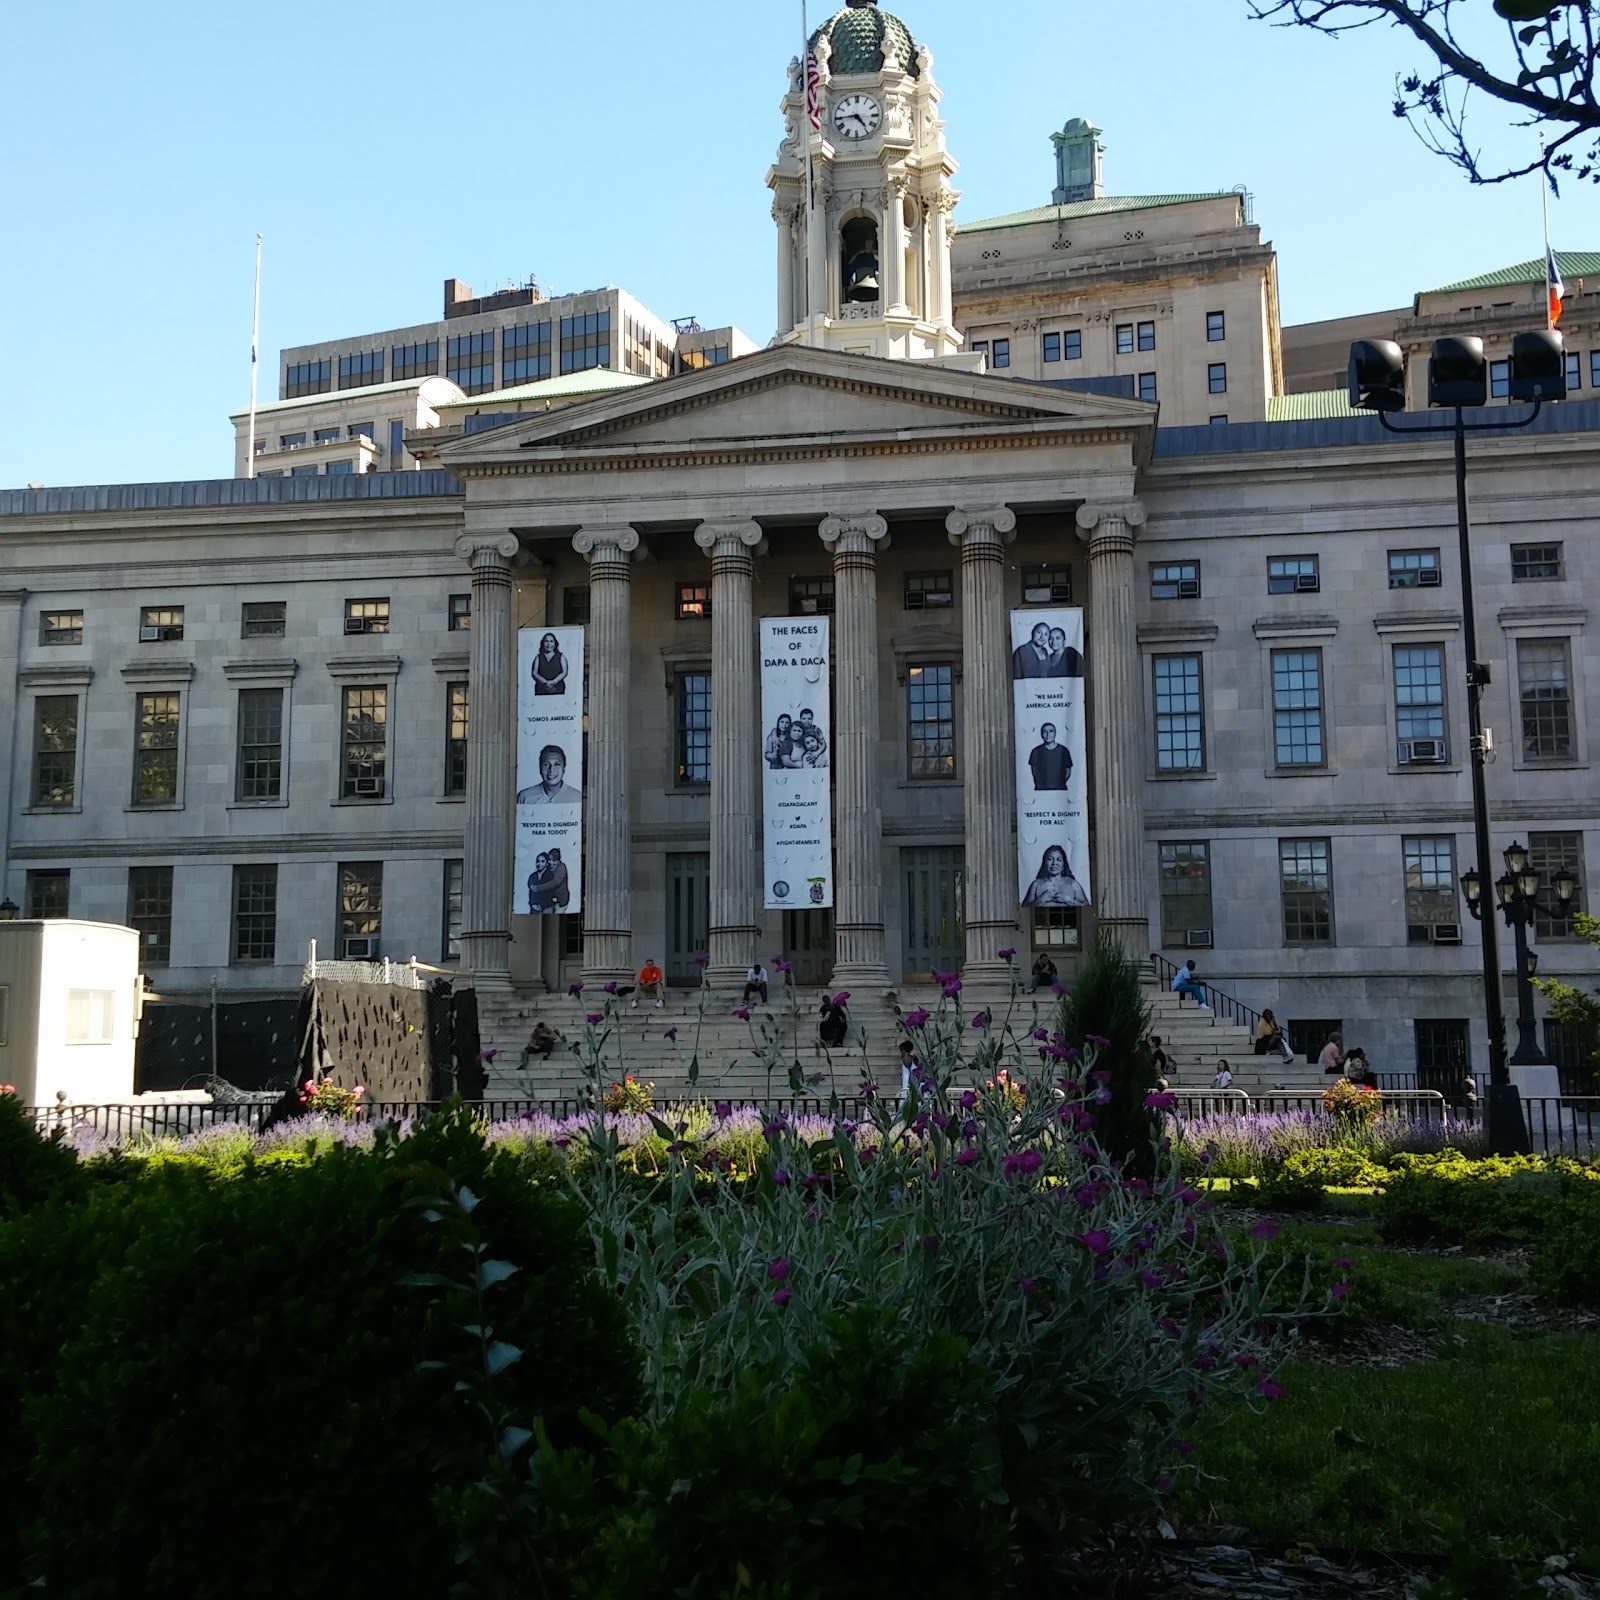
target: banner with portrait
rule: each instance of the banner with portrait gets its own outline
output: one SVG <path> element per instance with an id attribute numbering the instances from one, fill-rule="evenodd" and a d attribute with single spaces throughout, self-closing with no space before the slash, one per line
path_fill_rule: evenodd
<path id="1" fill-rule="evenodd" d="M 1017 807 L 1017 858 L 1020 903 L 1027 908 L 1076 907 L 1090 899 L 1085 743 L 1083 616 L 1081 608 L 1027 608 L 1010 612 Z"/>
<path id="2" fill-rule="evenodd" d="M 519 915 L 575 914 L 581 911 L 582 839 L 584 631 L 581 627 L 524 628 L 518 631 L 517 747 L 513 911 Z"/>
<path id="3" fill-rule="evenodd" d="M 829 618 L 823 615 L 792 618 L 764 618 L 761 622 L 761 750 L 764 810 L 764 906 L 769 909 L 819 909 L 833 906 L 830 763 Z"/>

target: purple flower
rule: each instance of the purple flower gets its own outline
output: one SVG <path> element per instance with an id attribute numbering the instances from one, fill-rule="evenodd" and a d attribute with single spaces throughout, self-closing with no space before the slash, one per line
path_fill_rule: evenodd
<path id="1" fill-rule="evenodd" d="M 671 1026 L 664 1030 L 663 1037 L 669 1041 L 675 1041 L 678 1031 L 677 1026 Z"/>
<path id="2" fill-rule="evenodd" d="M 575 997 L 580 996 L 585 986 L 582 980 L 576 980 L 569 985 L 568 993 L 570 997 Z"/>
<path id="3" fill-rule="evenodd" d="M 1250 1229 L 1251 1237 L 1262 1240 L 1268 1241 L 1276 1237 L 1280 1231 L 1279 1225 L 1271 1219 L 1264 1219 Z"/>
<path id="4" fill-rule="evenodd" d="M 934 982 L 942 986 L 947 984 L 956 980 L 958 974 L 951 972 L 943 972 L 935 971 L 932 975 Z"/>
<path id="5" fill-rule="evenodd" d="M 776 1186 L 781 1187 L 787 1185 L 790 1180 L 790 1175 L 787 1169 L 781 1167 L 774 1170 L 772 1180 Z"/>
<path id="6" fill-rule="evenodd" d="M 586 1022 L 591 1025 L 597 1025 L 603 1021 L 603 1013 L 590 1012 L 586 1014 Z"/>
<path id="7" fill-rule="evenodd" d="M 1236 1354 L 1232 1359 L 1234 1365 L 1242 1370 L 1251 1370 L 1259 1365 L 1259 1359 L 1254 1355 L 1247 1353 Z"/>
<path id="8" fill-rule="evenodd" d="M 790 1271 L 790 1264 L 788 1258 L 778 1258 L 769 1265 L 768 1274 L 769 1278 L 778 1281 L 786 1280 Z"/>
<path id="9" fill-rule="evenodd" d="M 1041 1027 L 1034 1030 L 1032 1036 L 1037 1041 L 1043 1043 L 1049 1042 L 1051 1036 L 1045 1028 Z"/>
<path id="10" fill-rule="evenodd" d="M 924 1025 L 929 1021 L 930 1014 L 925 1008 L 917 1008 L 903 1016 L 902 1025 L 907 1029 L 914 1029 Z"/>
<path id="11" fill-rule="evenodd" d="M 1174 1110 L 1177 1103 L 1175 1094 L 1169 1092 L 1151 1092 L 1145 1096 L 1144 1104 L 1147 1109 L 1166 1111 Z"/>
<path id="12" fill-rule="evenodd" d="M 732 1010 L 732 1015 L 748 1022 L 752 1014 L 752 1009 L 748 1006 L 742 1006 Z"/>
<path id="13" fill-rule="evenodd" d="M 1172 1337 L 1179 1337 L 1182 1331 L 1180 1326 L 1171 1316 L 1165 1316 L 1158 1320 L 1157 1326 L 1165 1333 Z"/>
<path id="14" fill-rule="evenodd" d="M 857 1092 L 860 1097 L 869 1099 L 877 1095 L 879 1091 L 877 1085 L 869 1081 L 862 1081 L 858 1086 Z"/>
<path id="15" fill-rule="evenodd" d="M 987 1008 L 975 1013 L 971 1019 L 970 1027 L 976 1029 L 988 1027 L 992 1019 L 991 1013 Z"/>
<path id="16" fill-rule="evenodd" d="M 727 1121 L 732 1115 L 732 1106 L 731 1102 L 723 1100 L 714 1103 L 714 1113 L 719 1121 Z"/>
<path id="17" fill-rule="evenodd" d="M 692 964 L 703 967 L 709 964 L 709 955 L 704 953 L 698 953 L 692 959 Z"/>
<path id="18" fill-rule="evenodd" d="M 1050 986 L 1053 993 L 1059 996 L 1064 993 L 1064 987 L 1060 980 L 1057 979 L 1052 981 Z"/>
<path id="19" fill-rule="evenodd" d="M 1143 1268 L 1139 1274 L 1140 1280 L 1150 1288 L 1159 1289 L 1164 1287 L 1164 1283 L 1160 1275 L 1148 1268 Z"/>
<path id="20" fill-rule="evenodd" d="M 609 995 L 615 995 L 617 992 L 617 984 L 614 980 L 606 982 L 603 986 L 603 991 Z"/>
<path id="21" fill-rule="evenodd" d="M 477 1053 L 476 1059 L 480 1062 L 492 1062 L 498 1053 L 496 1049 L 491 1048 L 482 1050 Z"/>
<path id="22" fill-rule="evenodd" d="M 979 1132 L 979 1124 L 977 1120 L 969 1118 L 963 1122 L 961 1129 L 962 1136 L 968 1139 L 976 1139 Z"/>
<path id="23" fill-rule="evenodd" d="M 1200 1354 L 1193 1359 L 1192 1366 L 1199 1370 L 1209 1370 L 1214 1368 L 1217 1364 L 1215 1356 L 1207 1354 Z"/>
<path id="24" fill-rule="evenodd" d="M 1091 1033 L 1085 1034 L 1085 1042 L 1103 1047 L 1110 1045 L 1111 1041 L 1107 1036 Z"/>
<path id="25" fill-rule="evenodd" d="M 1192 1453 L 1194 1449 L 1193 1442 L 1185 1439 L 1176 1440 L 1174 1447 L 1178 1453 L 1185 1455 Z"/>
<path id="26" fill-rule="evenodd" d="M 791 1290 L 786 1287 L 781 1287 L 772 1294 L 770 1298 L 772 1304 L 776 1307 L 784 1307 L 791 1297 Z"/>
<path id="27" fill-rule="evenodd" d="M 997 952 L 998 958 L 1008 962 L 1015 957 L 1016 951 L 1014 947 L 1006 947 L 1001 949 Z"/>
<path id="28" fill-rule="evenodd" d="M 978 1153 L 975 1149 L 968 1147 L 959 1151 L 955 1159 L 958 1166 L 966 1166 L 974 1163 L 978 1157 Z"/>
<path id="29" fill-rule="evenodd" d="M 808 1085 L 814 1088 L 819 1087 L 826 1083 L 828 1077 L 822 1072 L 818 1072 L 809 1076 L 805 1080 Z"/>
<path id="30" fill-rule="evenodd" d="M 976 1107 L 978 1100 L 976 1092 L 969 1089 L 963 1092 L 959 1100 L 959 1104 L 962 1109 L 970 1110 Z"/>
<path id="31" fill-rule="evenodd" d="M 850 991 L 841 991 L 833 996 L 833 1004 L 837 1007 L 842 1007 L 846 1005 L 850 998 Z"/>
<path id="32" fill-rule="evenodd" d="M 1274 1378 L 1266 1377 L 1257 1386 L 1257 1391 L 1264 1399 L 1273 1400 L 1285 1397 L 1287 1392 Z"/>
<path id="33" fill-rule="evenodd" d="M 1109 1234 L 1104 1229 L 1091 1229 L 1079 1236 L 1081 1242 L 1092 1254 L 1101 1255 L 1109 1252 L 1111 1243 Z"/>
<path id="34" fill-rule="evenodd" d="M 1342 1269 L 1348 1269 L 1353 1268 L 1355 1264 L 1352 1259 L 1339 1257 L 1341 1258 L 1333 1258 L 1332 1265 Z"/>
<path id="35" fill-rule="evenodd" d="M 785 1131 L 786 1124 L 781 1115 L 777 1118 L 763 1123 L 762 1130 L 763 1136 L 769 1141 L 778 1137 Z"/>
<path id="36" fill-rule="evenodd" d="M 1037 1286 L 1034 1279 L 1026 1275 L 1019 1275 L 1016 1280 L 1017 1285 L 1025 1295 L 1031 1294 Z"/>
<path id="37" fill-rule="evenodd" d="M 1171 1490 L 1173 1481 L 1170 1474 L 1164 1472 L 1159 1474 L 1155 1480 L 1154 1486 L 1157 1494 L 1164 1494 Z"/>
<path id="38" fill-rule="evenodd" d="M 944 998 L 950 999 L 958 996 L 962 988 L 961 980 L 954 978 L 942 986 L 941 992 Z"/>
<path id="39" fill-rule="evenodd" d="M 924 1248 L 932 1252 L 936 1252 L 941 1248 L 942 1240 L 938 1235 L 932 1234 L 922 1236 L 921 1242 Z"/>
<path id="40" fill-rule="evenodd" d="M 792 970 L 792 964 L 774 955 L 772 962 L 773 969 L 780 974 L 785 974 Z"/>
<path id="41" fill-rule="evenodd" d="M 1342 1281 L 1333 1285 L 1330 1291 L 1333 1298 L 1337 1300 L 1341 1300 L 1346 1297 L 1349 1289 L 1348 1283 Z"/>

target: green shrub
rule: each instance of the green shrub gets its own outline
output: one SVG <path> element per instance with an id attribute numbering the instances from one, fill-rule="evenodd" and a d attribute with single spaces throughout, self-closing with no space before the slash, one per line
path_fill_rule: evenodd
<path id="1" fill-rule="evenodd" d="M 426 1296 L 400 1282 L 408 1273 L 460 1273 L 455 1238 L 423 1221 L 430 1198 L 467 1184 L 481 1199 L 470 1221 L 491 1251 L 519 1269 L 497 1292 L 496 1335 L 526 1352 L 500 1379 L 508 1405 L 543 1418 L 558 1444 L 576 1440 L 581 1406 L 612 1419 L 637 1400 L 636 1359 L 618 1302 L 597 1283 L 580 1208 L 550 1188 L 530 1184 L 515 1153 L 489 1152 L 463 1111 L 439 1115 L 402 1143 L 381 1137 L 372 1149 L 333 1149 L 308 1166 L 248 1165 L 231 1178 L 171 1163 L 70 1206 L 42 1207 L 0 1230 L 0 1397 L 19 1425 L 4 1456 L 28 1461 L 6 1484 L 8 1513 L 22 1526 L 23 1570 L 0 1570 L 0 1592 L 32 1577 L 77 1600 L 181 1595 L 197 1600 L 347 1591 L 440 1600 L 453 1577 L 453 1536 L 432 1510 L 437 1485 L 479 1478 L 494 1442 L 481 1417 L 453 1389 L 464 1324 L 475 1319 L 465 1296 Z"/>
<path id="2" fill-rule="evenodd" d="M 1293 1152 L 1260 1183 L 1258 1194 L 1260 1204 L 1274 1208 L 1315 1210 L 1320 1208 L 1327 1188 L 1377 1187 L 1387 1181 L 1389 1176 L 1385 1169 L 1373 1163 L 1361 1149 L 1349 1146 L 1306 1147 Z"/>
<path id="3" fill-rule="evenodd" d="M 1477 1246 L 1531 1242 L 1544 1231 L 1563 1192 L 1599 1183 L 1600 1170 L 1569 1159 L 1532 1156 L 1487 1157 L 1471 1160 L 1452 1150 L 1432 1155 L 1394 1156 L 1391 1175 L 1378 1202 L 1378 1213 L 1385 1235 L 1396 1240 Z"/>
<path id="4" fill-rule="evenodd" d="M 1532 1255 L 1529 1272 L 1530 1283 L 1541 1294 L 1560 1302 L 1600 1306 L 1600 1185 L 1571 1178 L 1551 1212 Z"/>
<path id="5" fill-rule="evenodd" d="M 57 1128 L 42 1138 L 32 1119 L 14 1093 L 7 1088 L 0 1091 L 0 1218 L 17 1215 L 56 1197 L 69 1198 L 82 1193 L 87 1186 L 77 1156 L 64 1141 L 64 1130 Z"/>
<path id="6" fill-rule="evenodd" d="M 1145 1041 L 1150 1025 L 1150 1012 L 1142 982 L 1142 968 L 1116 940 L 1102 930 L 1080 964 L 1070 990 L 1060 1005 L 1060 1031 L 1067 1041 L 1081 1049 L 1095 1039 L 1103 1040 L 1094 1063 L 1097 1070 L 1108 1071 L 1109 1100 L 1095 1109 L 1094 1138 L 1109 1155 L 1148 1177 L 1153 1173 L 1159 1117 L 1145 1102 L 1156 1082 L 1151 1053 Z M 1013 1068 L 1012 1077 L 1022 1076 Z"/>

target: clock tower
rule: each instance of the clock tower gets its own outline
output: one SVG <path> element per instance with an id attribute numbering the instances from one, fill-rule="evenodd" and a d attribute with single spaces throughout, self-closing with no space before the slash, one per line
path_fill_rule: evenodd
<path id="1" fill-rule="evenodd" d="M 768 176 L 778 234 L 778 310 L 776 343 L 801 343 L 886 358 L 929 359 L 957 355 L 963 342 L 952 321 L 950 256 L 957 194 L 950 184 L 957 165 L 946 150 L 931 51 L 915 42 L 904 23 L 869 0 L 852 0 L 811 34 L 808 63 L 791 62 L 784 111 L 787 133 Z"/>

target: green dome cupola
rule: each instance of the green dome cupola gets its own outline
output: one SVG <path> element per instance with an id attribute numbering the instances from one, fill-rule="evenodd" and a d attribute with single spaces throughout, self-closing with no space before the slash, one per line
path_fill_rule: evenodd
<path id="1" fill-rule="evenodd" d="M 813 47 L 819 38 L 827 36 L 831 49 L 831 71 L 836 74 L 862 74 L 881 72 L 885 63 L 885 44 L 899 67 L 913 78 L 918 77 L 917 46 L 908 28 L 900 19 L 880 9 L 874 0 L 851 0 L 850 4 L 822 24 L 812 36 Z"/>

